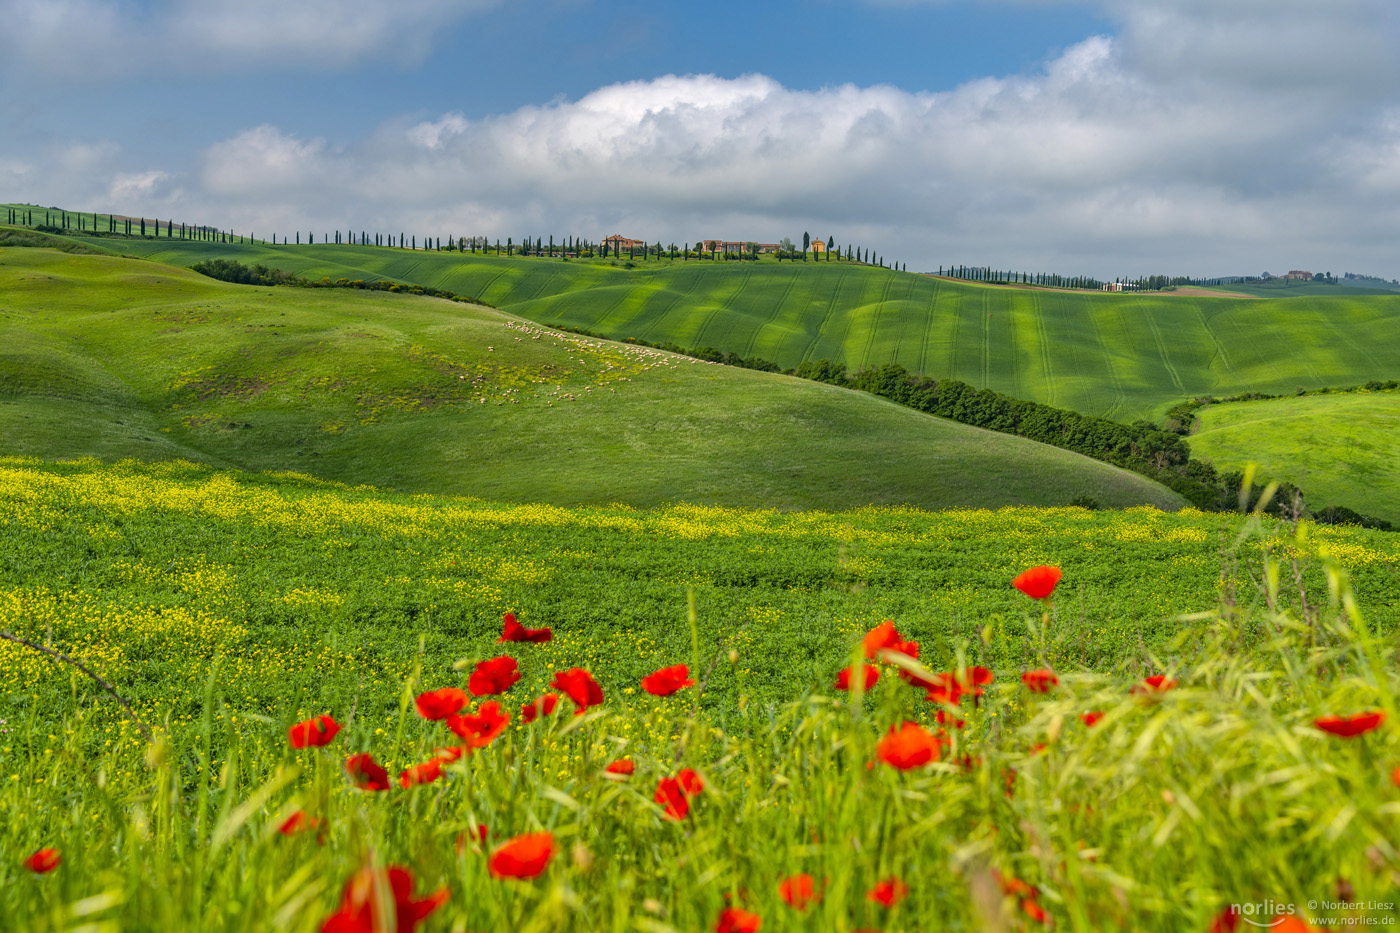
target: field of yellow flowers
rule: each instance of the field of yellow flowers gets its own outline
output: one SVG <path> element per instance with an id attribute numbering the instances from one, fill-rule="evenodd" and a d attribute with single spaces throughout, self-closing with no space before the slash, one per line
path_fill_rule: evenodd
<path id="1" fill-rule="evenodd" d="M 1015 509 L 935 513 L 882 509 L 835 514 L 751 512 L 690 507 L 577 509 L 386 494 L 287 475 L 229 474 L 189 464 L 53 463 L 0 459 L 0 807 L 0 930 L 591 931 L 1242 930 L 1393 925 L 1400 916 L 1400 747 L 1395 709 L 1399 542 L 1381 533 L 1188 512 Z M 96 681 L 52 652 L 83 664 L 130 704 L 130 712 Z"/>

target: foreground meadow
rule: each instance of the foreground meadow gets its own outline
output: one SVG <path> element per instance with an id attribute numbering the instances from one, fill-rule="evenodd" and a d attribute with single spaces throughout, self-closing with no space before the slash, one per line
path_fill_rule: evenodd
<path id="1" fill-rule="evenodd" d="M 0 629 L 85 662 L 131 704 L 134 718 L 87 676 L 24 645 L 0 641 L 0 930 L 621 930 L 1246 929 L 1248 921 L 1336 926 L 1397 919 L 1400 744 L 1394 730 L 1398 542 L 1384 534 L 1191 512 L 1048 510 L 779 513 L 697 508 L 571 510 L 381 493 L 294 477 L 224 473 L 185 463 L 103 465 L 0 460 Z M 1021 571 L 1049 564 L 1064 577 L 1021 580 Z"/>

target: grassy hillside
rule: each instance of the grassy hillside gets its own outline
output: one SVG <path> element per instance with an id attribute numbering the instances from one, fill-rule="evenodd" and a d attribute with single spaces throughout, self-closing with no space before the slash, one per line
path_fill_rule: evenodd
<path id="1" fill-rule="evenodd" d="M 1210 405 L 1197 411 L 1201 430 L 1189 439 L 1193 454 L 1213 461 L 1217 467 L 1238 469 L 1251 460 L 1259 464 L 1263 476 L 1296 482 L 1308 493 L 1310 506 L 1342 505 L 1364 514 L 1400 523 L 1400 392 L 1343 393 Z"/>
<path id="2" fill-rule="evenodd" d="M 895 361 L 914 371 L 959 379 L 1021 398 L 1125 420 L 1157 417 L 1174 402 L 1190 396 L 1285 391 L 1393 377 L 1400 366 L 1400 296 L 1308 285 L 1326 292 L 1250 301 L 1196 295 L 1076 293 L 972 284 L 841 263 L 638 262 L 633 270 L 610 264 L 403 251 L 361 246 L 262 247 L 161 240 L 95 241 L 183 266 L 217 255 L 264 264 L 311 277 L 390 278 L 472 295 L 531 320 L 690 346 L 709 345 L 744 356 L 762 356 L 788 369 L 805 360 L 831 358 L 856 369 Z"/>
<path id="3" fill-rule="evenodd" d="M 1332 284 L 1310 281 L 1275 279 L 1268 282 L 1239 283 L 1221 286 L 1204 286 L 1204 290 L 1217 290 L 1225 292 L 1270 297 L 1327 296 L 1364 296 L 1395 292 L 1395 289 L 1351 284 Z"/>
<path id="4" fill-rule="evenodd" d="M 1113 507 L 1144 503 L 1176 508 L 1179 498 L 1142 478 L 1057 449 L 934 419 L 879 399 L 802 380 L 713 365 L 644 348 L 561 335 L 482 307 L 396 294 L 232 286 L 172 267 L 135 260 L 16 247 L 0 250 L 0 427 L 8 453 L 50 457 L 181 458 L 251 470 L 297 470 L 351 483 L 564 504 L 622 502 L 641 507 L 671 501 L 783 508 L 844 508 L 872 504 L 912 504 L 927 508 L 1065 503 L 1082 494 Z"/>

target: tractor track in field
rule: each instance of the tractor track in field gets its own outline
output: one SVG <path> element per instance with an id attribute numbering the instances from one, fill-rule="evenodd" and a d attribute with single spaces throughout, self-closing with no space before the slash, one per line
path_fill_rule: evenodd
<path id="1" fill-rule="evenodd" d="M 990 384 L 990 323 L 992 312 L 981 315 L 982 327 L 981 356 L 981 388 L 987 388 Z M 983 294 L 981 310 L 986 313 L 988 304 L 987 299 L 988 295 Z"/>
<path id="2" fill-rule="evenodd" d="M 900 350 L 904 337 L 904 327 L 898 327 L 895 329 L 896 337 L 889 358 L 894 361 L 898 361 L 900 357 Z M 907 295 L 903 298 L 895 299 L 897 301 L 907 302 L 912 301 Z M 913 280 L 906 280 L 905 284 L 912 288 Z"/>
<path id="3" fill-rule="evenodd" d="M 642 339 L 649 339 L 644 335 L 662 321 L 669 319 L 671 315 L 684 300 L 694 292 L 699 277 L 692 276 L 690 281 L 684 290 L 676 290 L 673 300 L 658 312 L 655 319 L 647 326 L 642 334 L 634 335 Z"/>
<path id="4" fill-rule="evenodd" d="M 555 269 L 550 271 L 548 275 L 542 278 L 539 285 L 534 294 L 528 298 L 519 300 L 526 301 L 531 301 L 540 299 L 542 297 L 552 297 L 553 294 L 560 294 L 559 292 L 555 292 L 550 295 L 544 295 L 545 287 L 556 278 L 561 275 L 560 270 Z"/>
<path id="5" fill-rule="evenodd" d="M 1228 354 L 1222 345 L 1219 336 L 1211 325 L 1204 312 L 1198 304 L 1193 303 L 1192 307 L 1197 313 L 1204 331 L 1210 336 L 1214 349 L 1211 359 L 1206 363 L 1209 369 L 1218 357 L 1222 364 L 1233 379 L 1235 384 L 1245 390 L 1249 388 L 1243 381 L 1232 365 Z"/>
<path id="6" fill-rule="evenodd" d="M 879 328 L 880 320 L 884 307 L 888 304 L 890 291 L 894 278 L 888 276 L 880 297 L 873 306 L 873 319 L 872 324 L 868 329 L 866 340 L 861 356 L 861 367 L 865 368 L 868 364 L 873 344 Z"/>
<path id="7" fill-rule="evenodd" d="M 747 359 L 752 357 L 755 345 L 763 329 L 774 323 L 783 311 L 783 304 L 791 290 L 791 284 L 781 300 L 772 304 L 770 315 L 761 323 L 754 327 L 746 344 L 742 355 Z M 833 290 L 834 294 L 839 294 L 841 286 L 847 276 L 844 270 Z"/>
<path id="8" fill-rule="evenodd" d="M 932 337 L 941 290 L 940 280 L 935 279 L 934 290 L 924 315 L 925 321 L 923 331 L 923 336 L 920 346 L 918 367 L 917 372 L 923 375 L 928 375 L 928 354 L 929 348 L 932 344 Z"/>
<path id="9" fill-rule="evenodd" d="M 1359 344 L 1342 329 L 1337 327 L 1335 321 L 1326 317 L 1318 307 L 1312 306 L 1308 310 L 1328 325 L 1329 329 L 1334 333 L 1346 344 L 1367 360 L 1372 366 L 1374 371 L 1380 372 L 1385 369 L 1369 350 Z"/>
<path id="10" fill-rule="evenodd" d="M 1159 357 L 1164 367 L 1169 374 L 1175 388 L 1185 395 L 1187 391 L 1178 372 L 1170 359 L 1169 350 L 1152 313 L 1149 311 L 1143 315 L 1143 320 L 1145 320 L 1154 340 Z"/>
<path id="11" fill-rule="evenodd" d="M 1040 296 L 1032 295 L 1032 312 L 1034 316 L 1039 345 L 1038 349 L 1041 360 L 1042 370 L 1042 384 L 1045 388 L 1047 404 L 1055 405 L 1056 393 L 1052 369 L 1053 357 L 1050 348 L 1049 332 L 1046 323 Z"/>
<path id="12" fill-rule="evenodd" d="M 696 332 L 696 347 L 705 346 L 704 339 L 704 334 L 717 314 L 727 310 L 727 303 L 747 286 L 751 273 L 745 269 L 744 276 L 737 288 L 733 290 L 711 309 L 702 322 Z"/>
<path id="13" fill-rule="evenodd" d="M 814 348 L 817 346 L 826 330 L 826 326 L 835 310 L 834 303 L 828 302 L 824 315 L 814 331 L 811 339 L 804 351 L 801 360 L 805 362 L 811 359 Z M 792 283 L 796 282 L 795 275 Z M 790 286 L 788 294 L 792 291 Z M 849 314 L 847 318 L 849 323 Z M 847 365 L 850 365 L 848 360 Z"/>
<path id="14" fill-rule="evenodd" d="M 1106 368 L 1108 378 L 1112 384 L 1114 395 L 1114 402 L 1101 412 L 1101 417 L 1112 418 L 1116 412 L 1126 406 L 1127 396 L 1118 374 L 1108 345 L 1105 341 L 1104 331 L 1097 318 L 1090 311 L 1088 318 L 1095 334 L 1096 341 Z"/>
<path id="15" fill-rule="evenodd" d="M 489 278 L 484 286 L 479 292 L 479 296 L 484 300 L 491 289 L 499 278 L 507 274 L 507 270 L 501 269 Z M 501 307 L 507 307 L 506 303 L 501 303 Z"/>

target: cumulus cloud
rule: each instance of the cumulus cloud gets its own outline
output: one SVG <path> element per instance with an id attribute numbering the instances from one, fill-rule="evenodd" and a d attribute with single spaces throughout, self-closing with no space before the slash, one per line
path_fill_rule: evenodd
<path id="1" fill-rule="evenodd" d="M 126 210 L 125 205 L 136 205 L 154 202 L 165 194 L 164 187 L 171 177 L 165 172 L 158 169 L 134 173 L 118 173 L 112 177 L 107 189 L 107 209 L 120 212 Z"/>
<path id="2" fill-rule="evenodd" d="M 1375 235 L 1400 223 L 1400 91 L 1376 42 L 1394 44 L 1396 19 L 1372 0 L 1340 0 L 1320 10 L 1294 0 L 1244 0 L 1230 5 L 1194 0 L 1101 0 L 1120 31 L 1079 41 L 1032 74 L 979 80 L 939 93 L 847 84 L 799 91 L 765 76 L 671 75 L 603 87 L 583 96 L 478 119 L 453 112 L 387 122 L 350 141 L 311 138 L 289 126 L 254 126 L 208 147 L 188 183 L 170 166 L 126 166 L 123 176 L 97 174 L 105 190 L 138 192 L 147 177 L 153 197 L 177 198 L 184 216 L 256 231 L 353 228 L 427 235 L 581 235 L 596 239 L 613 231 L 668 244 L 713 236 L 773 241 L 806 231 L 864 245 L 917 269 L 960 263 L 1112 276 L 1162 272 L 1210 275 L 1302 267 L 1397 274 L 1393 259 Z M 34 171 L 33 160 L 0 171 Z"/>
<path id="3" fill-rule="evenodd" d="M 413 63 L 427 55 L 435 30 L 499 4 L 499 0 L 314 0 L 243 0 L 235 5 L 195 0 L 0 0 L 0 20 L 6 27 L 7 68 L 14 74 L 33 72 L 66 79 L 102 79 L 156 71 L 195 68 L 201 73 L 255 66 L 297 69 L 338 68 L 371 60 Z"/>
<path id="4" fill-rule="evenodd" d="M 1333 63 L 1328 86 L 1271 88 L 1240 73 L 1206 78 L 1218 44 L 1153 45 L 1183 15 L 1221 23 L 1213 5 L 1177 0 L 1156 5 L 1166 18 L 1131 0 L 1106 0 L 1126 22 L 1124 35 L 1091 37 L 1061 53 L 1036 75 L 980 80 L 943 93 L 914 93 L 886 86 L 793 90 L 767 77 L 670 76 L 603 87 L 581 98 L 475 120 L 455 112 L 416 122 L 390 123 L 341 150 L 267 126 L 243 133 L 208 150 L 203 175 L 208 192 L 234 198 L 244 211 L 295 190 L 306 211 L 329 220 L 352 211 L 364 226 L 499 235 L 614 232 L 669 242 L 713 236 L 773 240 L 808 229 L 865 244 L 921 267 L 948 262 L 1007 264 L 1111 274 L 1163 271 L 1211 274 L 1250 269 L 1283 252 L 1323 249 L 1331 256 L 1360 246 L 1347 231 L 1352 211 L 1400 217 L 1400 104 L 1347 91 L 1389 65 L 1364 54 Z M 1352 36 L 1360 23 L 1331 9 L 1329 42 Z M 1201 67 L 1187 78 L 1162 78 L 1164 55 Z"/>

